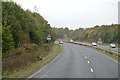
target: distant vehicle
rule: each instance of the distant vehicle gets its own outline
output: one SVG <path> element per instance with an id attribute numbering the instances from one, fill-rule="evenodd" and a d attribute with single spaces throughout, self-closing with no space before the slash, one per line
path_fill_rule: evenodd
<path id="1" fill-rule="evenodd" d="M 92 46 L 97 46 L 97 43 L 93 42 L 92 41 Z"/>
<path id="2" fill-rule="evenodd" d="M 115 48 L 117 46 L 113 43 L 111 43 L 110 46 L 111 48 Z"/>
<path id="3" fill-rule="evenodd" d="M 63 41 L 59 41 L 59 44 L 63 44 Z"/>
<path id="4" fill-rule="evenodd" d="M 75 42 L 72 40 L 70 40 L 70 42 Z"/>

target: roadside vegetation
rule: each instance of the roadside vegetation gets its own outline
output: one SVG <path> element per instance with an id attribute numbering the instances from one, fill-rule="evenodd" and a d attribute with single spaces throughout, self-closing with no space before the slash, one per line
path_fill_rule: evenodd
<path id="1" fill-rule="evenodd" d="M 40 66 L 36 65 L 40 63 L 42 67 L 45 64 L 41 64 L 44 63 L 46 63 L 53 59 L 59 52 L 60 48 L 59 46 L 54 44 L 54 42 L 56 38 L 55 32 L 52 29 L 50 25 L 47 20 L 46 20 L 39 14 L 35 12 L 31 12 L 30 10 L 25 10 L 21 8 L 21 6 L 13 2 L 3 2 L 2 5 L 2 29 L 0 28 L 1 33 L 2 31 L 2 35 L 0 33 L 0 36 L 2 36 L 2 64 L 3 68 L 2 70 L 3 78 L 7 78 L 12 77 L 12 78 L 21 77 L 22 78 L 28 75 L 28 73 L 31 73 L 40 67 Z M 46 39 L 48 35 L 49 34 L 50 34 L 52 38 L 51 41 L 47 41 Z M 51 55 L 53 56 L 46 58 L 46 56 L 50 56 Z M 31 67 L 30 69 L 28 69 L 30 65 Z M 26 71 L 21 71 L 24 69 Z M 32 67 L 33 67 L 35 68 L 32 69 Z M 36 66 L 36 67 L 34 66 L 35 64 Z M 19 73 L 20 71 L 21 73 L 21 74 Z M 1 43 L 0 45 L 1 47 Z M 20 74 L 17 74 L 18 73 Z"/>
<path id="2" fill-rule="evenodd" d="M 50 44 L 45 45 L 47 44 L 45 44 L 41 46 L 37 46 L 39 47 L 33 49 L 33 50 L 27 52 L 29 53 L 24 53 L 24 56 L 20 56 L 9 60 L 4 61 L 3 66 L 3 78 L 22 78 L 26 77 L 31 74 L 43 67 L 44 65 L 48 63 L 53 59 L 60 53 L 61 49 L 62 48 L 58 45 Z"/>
<path id="3" fill-rule="evenodd" d="M 48 34 L 50 34 L 52 37 L 51 43 L 52 42 L 55 40 L 55 34 L 51 27 L 48 23 L 47 20 L 46 20 L 39 14 L 34 12 L 34 13 L 29 10 L 23 10 L 20 6 L 15 3 L 11 2 L 3 2 L 2 5 L 2 32 L 3 36 L 2 34 L 3 43 L 2 41 L 3 47 L 2 45 L 3 50 L 2 48 L 3 53 L 5 53 L 10 50 L 14 48 L 17 48 L 23 46 L 27 43 L 27 44 L 32 43 L 39 44 L 43 44 L 47 43 L 47 40 L 46 39 Z"/>
<path id="4" fill-rule="evenodd" d="M 102 39 L 105 44 L 112 43 L 116 43 L 120 44 L 119 40 L 118 40 L 120 36 L 118 34 L 118 26 L 120 26 L 120 25 L 116 24 L 108 25 L 96 26 L 92 28 L 89 28 L 85 29 L 81 28 L 74 30 L 70 30 L 67 28 L 51 28 L 50 24 L 48 24 L 48 21 L 43 18 L 40 14 L 35 12 L 31 12 L 30 10 L 25 10 L 21 8 L 21 6 L 13 2 L 3 2 L 1 6 L 0 4 L 0 9 L 2 6 L 2 28 L 0 28 L 0 32 L 2 32 L 0 35 L 0 37 L 3 37 L 0 40 L 0 50 L 2 50 L 2 53 L 0 53 L 0 59 L 2 62 L 2 67 L 3 65 L 2 72 L 2 77 L 5 78 L 21 78 L 25 77 L 41 68 L 46 64 L 56 57 L 60 52 L 61 51 L 61 47 L 58 45 L 54 44 L 54 41 L 59 38 L 62 38 L 67 39 L 65 38 L 81 41 L 90 42 L 97 41 L 98 38 L 102 38 Z M 46 39 L 49 34 L 50 34 L 52 38 L 51 41 L 47 41 Z M 114 57 L 113 55 L 108 53 L 110 55 Z"/>
<path id="5" fill-rule="evenodd" d="M 120 44 L 119 37 L 120 37 L 119 32 L 119 28 L 117 27 L 120 27 L 120 24 L 113 24 L 109 25 L 102 25 L 100 26 L 98 25 L 94 27 L 90 28 L 83 29 L 85 28 L 81 28 L 74 30 L 70 30 L 67 28 L 54 28 L 54 30 L 57 36 L 57 38 L 68 38 L 72 39 L 76 41 L 86 42 L 90 43 L 93 42 L 97 42 L 98 39 L 101 38 L 103 42 L 104 43 L 108 44 L 113 43 Z"/>
<path id="6" fill-rule="evenodd" d="M 67 28 L 53 28 L 55 32 L 58 39 L 61 40 L 66 41 L 70 40 L 69 41 L 71 40 L 78 41 L 91 44 L 92 42 L 96 42 L 97 44 L 98 39 L 99 39 L 101 38 L 103 43 L 99 45 L 111 46 L 110 45 L 110 43 L 115 43 L 116 47 L 119 48 L 120 48 L 120 43 L 119 39 L 120 35 L 119 35 L 120 33 L 119 28 L 120 30 L 119 26 L 120 28 L 120 24 L 113 24 L 109 25 L 102 25 L 100 26 L 98 25 L 94 27 L 90 28 L 85 28 L 87 29 L 81 28 L 73 30 L 71 30 Z M 119 59 L 120 61 L 120 57 L 119 57 L 114 54 L 109 53 L 102 50 L 98 50 L 102 52 L 103 52 L 112 57 L 118 60 Z M 95 49 L 97 48 L 90 47 L 90 48 Z M 88 47 L 87 45 L 86 47 Z M 118 51 L 117 53 L 119 53 Z"/>

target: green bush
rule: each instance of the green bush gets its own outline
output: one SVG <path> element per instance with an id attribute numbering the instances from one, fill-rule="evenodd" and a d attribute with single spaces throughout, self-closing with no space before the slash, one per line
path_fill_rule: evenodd
<path id="1" fill-rule="evenodd" d="M 46 39 L 48 34 L 51 34 L 52 38 L 51 42 L 55 41 L 55 34 L 51 27 L 48 23 L 40 14 L 36 13 L 32 13 L 31 11 L 22 9 L 22 8 L 15 3 L 13 2 L 3 2 L 2 5 L 2 16 L 3 38 L 3 51 L 6 52 L 10 50 L 15 47 L 16 48 L 24 45 L 25 44 L 35 43 L 36 44 L 43 44 L 47 43 L 47 40 Z"/>
<path id="2" fill-rule="evenodd" d="M 10 30 L 11 27 L 9 26 L 5 27 L 3 27 L 2 30 L 2 42 L 3 52 L 5 52 L 12 49 L 13 47 L 14 49 L 14 43 L 13 36 Z"/>

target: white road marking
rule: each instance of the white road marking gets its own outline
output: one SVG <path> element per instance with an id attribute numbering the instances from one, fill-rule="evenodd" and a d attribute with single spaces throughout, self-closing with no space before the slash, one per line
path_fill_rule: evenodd
<path id="1" fill-rule="evenodd" d="M 108 58 L 117 63 L 120 64 L 120 62 L 119 61 L 112 58 L 109 55 L 106 55 L 106 54 L 102 53 L 102 55 L 106 56 Z M 87 48 L 83 48 L 87 50 Z M 100 53 L 101 54 L 101 53 Z"/>
<path id="2" fill-rule="evenodd" d="M 43 78 L 44 78 L 44 74 L 43 76 L 40 77 Z"/>
<path id="3" fill-rule="evenodd" d="M 103 53 L 102 54 L 103 55 L 115 62 L 119 64 L 120 64 L 117 60 L 115 60 L 109 56 Z M 102 53 L 98 53 L 100 54 Z"/>
<path id="4" fill-rule="evenodd" d="M 47 75 L 44 75 L 40 78 L 47 78 Z"/>
<path id="5" fill-rule="evenodd" d="M 44 74 L 42 76 L 46 76 L 57 64 L 63 59 L 61 59 L 55 64 Z M 41 78 L 42 78 L 43 77 L 41 77 Z"/>
<path id="6" fill-rule="evenodd" d="M 87 58 L 86 55 L 85 58 Z"/>
<path id="7" fill-rule="evenodd" d="M 50 64 L 56 60 L 61 54 L 61 53 L 55 58 L 53 59 L 55 60 L 53 60 L 48 64 L 41 69 L 35 73 L 28 77 L 29 78 L 31 78 L 39 73 L 44 69 L 49 66 L 49 64 Z"/>
<path id="8" fill-rule="evenodd" d="M 91 63 L 89 61 L 86 62 Z"/>
<path id="9" fill-rule="evenodd" d="M 95 71 L 93 69 L 93 68 L 90 68 L 91 72 Z"/>

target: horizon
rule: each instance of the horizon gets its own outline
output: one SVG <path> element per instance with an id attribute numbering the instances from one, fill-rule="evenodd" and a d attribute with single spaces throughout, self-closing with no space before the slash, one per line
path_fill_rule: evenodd
<path id="1" fill-rule="evenodd" d="M 104 25 L 96 25 L 92 27 L 85 28 L 81 27 L 74 29 L 70 29 L 67 27 L 59 27 L 64 29 L 67 28 L 70 30 L 74 30 L 73 31 L 81 28 L 85 30 L 91 28 L 93 28 L 97 26 L 101 27 L 104 26 L 116 25 L 120 25 L 118 24 L 114 24 L 106 25 L 102 24 Z M 57 27 L 51 27 L 54 28 L 59 28 Z"/>

